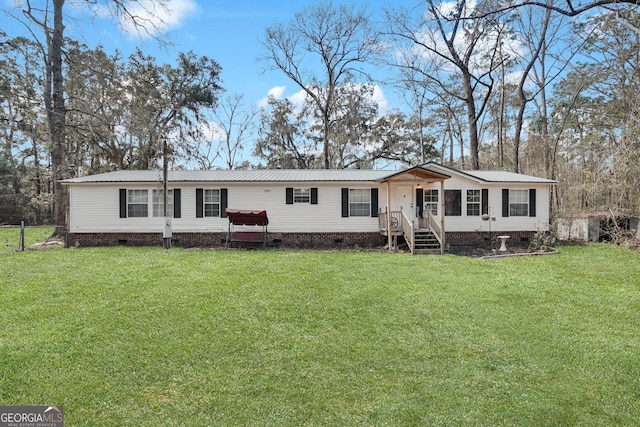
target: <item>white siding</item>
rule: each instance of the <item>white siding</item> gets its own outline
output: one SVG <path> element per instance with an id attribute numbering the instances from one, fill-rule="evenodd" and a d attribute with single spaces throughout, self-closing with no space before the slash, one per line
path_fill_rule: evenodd
<path id="1" fill-rule="evenodd" d="M 462 208 L 462 216 L 445 216 L 445 227 L 446 231 L 468 232 L 483 231 L 499 232 L 516 231 L 528 231 L 549 230 L 549 198 L 550 190 L 549 185 L 512 183 L 508 185 L 504 183 L 480 183 L 457 176 L 453 176 L 444 183 L 445 190 L 461 190 Z M 503 188 L 516 189 L 536 189 L 536 217 L 502 217 L 502 192 Z M 467 207 L 466 192 L 470 189 L 488 189 L 489 197 L 489 211 L 490 221 L 484 221 L 481 216 L 467 216 Z M 440 183 L 427 185 L 424 189 L 436 189 L 440 191 Z M 437 219 L 443 214 L 439 208 Z M 440 202 L 444 195 L 439 194 Z"/>
<path id="2" fill-rule="evenodd" d="M 70 232 L 76 233 L 91 232 L 162 232 L 163 226 L 163 217 L 153 217 L 151 200 L 152 196 L 152 190 L 158 188 L 145 185 L 138 185 L 130 184 L 118 186 L 112 184 L 84 185 L 79 184 L 70 186 Z M 119 188 L 134 189 L 149 189 L 149 216 L 144 218 L 120 218 L 119 193 Z M 173 222 L 174 229 L 182 224 L 182 220 L 174 217 Z M 184 194 L 183 197 L 183 215 L 184 219 Z"/>
<path id="3" fill-rule="evenodd" d="M 378 217 L 342 217 L 341 188 L 362 188 L 369 189 L 378 186 L 367 184 L 317 184 L 305 183 L 301 184 L 238 185 L 229 189 L 228 207 L 235 209 L 253 209 L 266 210 L 269 218 L 269 230 L 275 232 L 328 232 L 332 231 L 361 232 L 378 231 Z M 301 188 L 318 188 L 318 204 L 286 204 L 286 187 Z M 379 205 L 383 204 L 386 197 L 384 190 L 379 188 Z"/>
<path id="4" fill-rule="evenodd" d="M 174 218 L 172 222 L 173 232 L 222 232 L 228 230 L 228 220 L 224 218 L 196 218 L 195 194 L 197 188 L 228 188 L 228 208 L 239 209 L 266 210 L 270 221 L 268 229 L 273 232 L 368 232 L 378 231 L 378 217 L 341 217 L 341 188 L 378 188 L 378 205 L 383 211 L 387 204 L 387 184 L 355 183 L 229 183 L 204 183 L 172 184 L 170 188 L 181 188 L 181 218 Z M 547 230 L 549 225 L 549 202 L 550 186 L 546 184 L 527 184 L 481 183 L 462 176 L 455 175 L 445 181 L 445 189 L 461 189 L 462 201 L 462 216 L 445 216 L 445 230 L 465 232 L 486 231 L 498 232 Z M 164 219 L 152 217 L 151 192 L 155 187 L 148 184 L 115 183 L 93 184 L 74 183 L 70 185 L 70 231 L 74 233 L 123 232 L 162 232 Z M 536 189 L 536 217 L 502 217 L 502 188 L 523 189 Z M 149 218 L 119 218 L 119 188 L 149 190 Z M 391 208 L 397 211 L 401 205 L 410 210 L 410 218 L 415 214 L 415 192 L 417 181 L 391 183 Z M 466 216 L 466 189 L 489 189 L 489 213 L 493 220 L 484 222 L 480 216 Z M 318 204 L 286 204 L 286 187 L 303 188 L 318 187 Z M 440 202 L 444 196 L 441 192 L 440 183 L 420 182 L 421 189 L 438 189 Z M 403 201 L 398 191 L 398 187 L 411 188 Z M 439 205 L 438 220 L 443 213 Z"/>
<path id="5" fill-rule="evenodd" d="M 341 188 L 379 188 L 379 206 L 384 207 L 386 200 L 385 186 L 366 184 L 341 183 L 333 184 L 245 184 L 189 184 L 170 186 L 170 188 L 181 188 L 181 218 L 172 218 L 172 228 L 174 232 L 220 232 L 228 230 L 228 220 L 224 218 L 196 218 L 195 188 L 213 189 L 228 188 L 228 208 L 239 209 L 266 210 L 270 221 L 268 229 L 273 232 L 327 232 L 334 231 L 357 232 L 378 231 L 378 217 L 352 217 L 342 218 L 341 213 Z M 70 186 L 70 231 L 75 233 L 120 232 L 162 232 L 163 218 L 152 217 L 151 203 L 149 205 L 149 218 L 119 218 L 119 189 L 148 189 L 151 202 L 151 191 L 154 187 L 146 185 L 127 184 L 122 185 L 110 184 L 74 184 Z M 286 204 L 286 187 L 303 188 L 318 187 L 318 204 Z"/>

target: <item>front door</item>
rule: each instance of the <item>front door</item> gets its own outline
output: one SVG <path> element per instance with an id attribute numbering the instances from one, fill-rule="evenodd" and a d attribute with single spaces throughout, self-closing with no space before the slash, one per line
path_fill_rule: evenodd
<path id="1" fill-rule="evenodd" d="M 397 186 L 398 196 L 398 203 L 404 213 L 410 221 L 413 221 L 415 217 L 414 201 L 413 190 L 413 186 Z"/>

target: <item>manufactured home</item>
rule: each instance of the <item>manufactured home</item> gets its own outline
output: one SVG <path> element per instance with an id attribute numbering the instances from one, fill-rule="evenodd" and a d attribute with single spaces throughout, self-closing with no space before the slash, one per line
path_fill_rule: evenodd
<path id="1" fill-rule="evenodd" d="M 527 244 L 536 232 L 549 230 L 551 188 L 557 181 L 503 171 L 461 171 L 434 162 L 399 171 L 361 170 L 234 170 L 168 171 L 167 219 L 164 214 L 162 171 L 125 170 L 63 180 L 69 190 L 68 245 L 84 246 L 128 244 L 133 245 L 160 245 L 168 230 L 174 246 L 226 246 L 235 232 L 246 232 L 257 225 L 264 236 L 265 246 L 280 245 L 287 247 L 387 246 L 392 249 L 404 241 L 412 253 L 441 253 L 448 247 L 482 245 L 495 241 L 497 236 L 509 236 L 509 244 Z M 228 212 L 258 212 L 266 218 L 258 225 L 231 224 Z"/>

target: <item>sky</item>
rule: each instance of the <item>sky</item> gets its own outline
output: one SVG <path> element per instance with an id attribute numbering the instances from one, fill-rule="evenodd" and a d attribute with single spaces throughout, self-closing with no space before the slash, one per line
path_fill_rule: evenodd
<path id="1" fill-rule="evenodd" d="M 291 97 L 301 90 L 279 71 L 264 71 L 267 63 L 257 60 L 265 51 L 261 44 L 266 28 L 277 23 L 286 23 L 307 6 L 317 4 L 320 0 L 244 0 L 240 1 L 190 0 L 168 0 L 168 12 L 162 11 L 157 12 L 166 24 L 164 30 L 172 46 L 164 49 L 156 40 L 143 34 L 127 33 L 108 17 L 106 11 L 98 11 L 96 18 L 88 10 L 85 2 L 78 0 L 66 0 L 65 6 L 67 15 L 65 34 L 85 43 L 91 47 L 101 44 L 107 53 L 113 54 L 117 48 L 125 57 L 139 47 L 147 54 L 153 55 L 159 63 L 172 63 L 179 52 L 194 51 L 196 55 L 208 57 L 217 61 L 222 67 L 222 85 L 227 94 L 242 93 L 247 104 L 262 105 L 269 93 L 282 97 Z M 393 91 L 391 87 L 383 84 L 375 92 L 382 110 L 399 108 L 402 101 Z M 366 7 L 379 19 L 388 2 L 383 0 L 354 0 L 353 4 Z M 1 28 L 11 36 L 24 32 L 24 28 L 18 22 L 0 14 Z M 1 0 L 4 10 L 20 12 L 13 7 L 22 0 Z M 394 0 L 394 7 L 401 4 L 414 5 L 418 0 Z M 44 0 L 34 0 L 34 4 L 44 4 Z M 140 4 L 150 0 L 138 0 Z"/>

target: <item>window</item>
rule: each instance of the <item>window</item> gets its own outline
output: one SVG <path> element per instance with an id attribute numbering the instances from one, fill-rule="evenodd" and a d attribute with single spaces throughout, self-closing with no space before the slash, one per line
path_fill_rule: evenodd
<path id="1" fill-rule="evenodd" d="M 481 211 L 481 190 L 467 190 L 467 216 L 479 216 Z"/>
<path id="2" fill-rule="evenodd" d="M 445 216 L 462 216 L 462 202 L 461 198 L 462 190 L 445 190 Z"/>
<path id="3" fill-rule="evenodd" d="M 371 212 L 371 189 L 349 189 L 349 216 L 370 216 Z"/>
<path id="4" fill-rule="evenodd" d="M 293 202 L 296 203 L 310 203 L 311 197 L 311 192 L 310 188 L 294 188 L 293 191 Z"/>
<path id="5" fill-rule="evenodd" d="M 294 204 L 309 204 L 313 205 L 318 204 L 318 188 L 314 187 L 310 188 L 299 188 L 287 187 L 285 190 L 286 199 L 285 197 L 286 204 L 290 205 Z"/>
<path id="6" fill-rule="evenodd" d="M 148 190 L 127 190 L 127 217 L 148 217 Z"/>
<path id="7" fill-rule="evenodd" d="M 437 216 L 438 214 L 438 205 L 439 201 L 438 194 L 438 190 L 425 190 L 424 193 L 425 210 L 429 211 L 432 215 Z"/>
<path id="8" fill-rule="evenodd" d="M 152 196 L 153 202 L 153 217 L 164 217 L 164 207 L 163 198 L 164 190 L 153 190 Z M 173 190 L 168 190 L 167 205 L 167 214 L 169 217 L 173 217 L 173 204 Z"/>
<path id="9" fill-rule="evenodd" d="M 204 189 L 204 217 L 220 217 L 220 189 Z"/>
<path id="10" fill-rule="evenodd" d="M 529 190 L 509 190 L 509 216 L 529 216 Z"/>
<path id="11" fill-rule="evenodd" d="M 216 189 L 211 189 L 195 188 L 195 204 L 196 218 L 215 217 L 226 218 L 226 209 L 228 205 L 228 189 L 224 188 Z M 177 194 L 175 200 L 176 202 L 180 202 L 179 198 L 179 194 Z M 179 210 L 180 206 L 176 204 L 176 210 Z"/>

